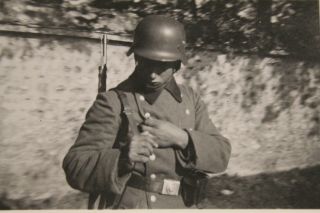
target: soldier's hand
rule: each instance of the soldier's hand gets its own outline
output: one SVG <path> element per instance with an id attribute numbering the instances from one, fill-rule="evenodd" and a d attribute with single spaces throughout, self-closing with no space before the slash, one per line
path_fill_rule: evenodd
<path id="1" fill-rule="evenodd" d="M 152 137 L 154 141 L 156 141 L 159 146 L 164 148 L 167 147 L 177 147 L 183 149 L 187 146 L 188 142 L 188 136 L 187 132 L 186 132 L 175 125 L 169 122 L 152 118 L 150 118 L 145 120 L 143 124 L 141 126 L 142 130 L 145 131 L 149 132 Z"/>
<path id="2" fill-rule="evenodd" d="M 133 136 L 129 145 L 128 156 L 130 162 L 132 163 L 139 162 L 144 163 L 148 161 L 149 161 L 149 155 L 150 157 L 153 153 L 153 148 L 159 147 L 158 146 L 158 144 L 154 142 L 154 141 L 151 135 L 146 132 L 144 132 L 139 135 L 137 135 Z"/>

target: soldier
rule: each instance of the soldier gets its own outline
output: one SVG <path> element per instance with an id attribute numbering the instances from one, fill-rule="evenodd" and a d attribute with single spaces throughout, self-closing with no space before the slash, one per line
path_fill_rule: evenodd
<path id="1" fill-rule="evenodd" d="M 190 87 L 177 84 L 173 74 L 180 69 L 181 63 L 186 63 L 185 46 L 185 34 L 183 26 L 173 18 L 157 15 L 151 15 L 143 19 L 138 25 L 135 31 L 133 44 L 129 51 L 134 53 L 136 64 L 135 70 L 129 77 L 115 88 L 103 93 L 99 93 L 95 101 L 87 113 L 86 119 L 79 132 L 78 138 L 65 157 L 63 164 L 68 183 L 74 188 L 91 194 L 91 208 L 96 197 L 100 195 L 100 208 L 184 208 L 189 207 L 194 208 L 194 202 L 188 203 L 188 195 L 193 192 L 184 187 L 183 180 L 193 171 L 200 171 L 218 173 L 225 170 L 229 160 L 231 148 L 227 139 L 220 134 L 210 120 L 205 104 L 201 100 L 199 94 L 193 91 Z"/>

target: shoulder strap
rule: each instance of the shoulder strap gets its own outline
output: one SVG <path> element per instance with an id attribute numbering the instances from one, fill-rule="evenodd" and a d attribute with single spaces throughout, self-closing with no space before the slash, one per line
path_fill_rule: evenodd
<path id="1" fill-rule="evenodd" d="M 129 127 L 134 135 L 138 134 L 139 133 L 136 126 L 135 125 L 134 118 L 133 116 L 134 112 L 130 105 L 128 98 L 126 93 L 120 90 L 113 89 L 117 93 L 122 106 L 122 112 L 127 118 Z M 121 195 L 116 197 L 113 209 L 118 209 L 118 208 L 120 204 L 124 193 L 125 193 L 127 187 L 127 183 Z M 135 163 L 134 166 L 135 168 Z"/>
<path id="2" fill-rule="evenodd" d="M 129 103 L 128 98 L 126 93 L 120 90 L 113 90 L 117 93 L 121 103 L 123 107 L 123 111 L 122 111 L 126 117 L 127 117 L 129 126 L 133 134 L 138 134 L 138 131 L 135 125 L 134 118 L 133 119 L 133 114 L 134 112 Z"/>

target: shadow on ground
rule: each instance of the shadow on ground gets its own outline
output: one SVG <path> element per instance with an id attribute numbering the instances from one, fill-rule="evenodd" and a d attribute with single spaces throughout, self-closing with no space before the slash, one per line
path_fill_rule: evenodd
<path id="1" fill-rule="evenodd" d="M 320 166 L 316 166 L 311 168 L 301 169 L 296 169 L 284 172 L 280 172 L 269 174 L 262 174 L 244 177 L 231 176 L 221 176 L 211 180 L 209 184 L 207 195 L 208 199 L 204 203 L 207 208 L 231 209 L 234 208 L 266 208 L 270 209 L 277 208 L 297 208 L 301 209 L 312 208 L 320 208 L 320 184 L 319 180 L 320 176 Z M 75 195 L 65 197 L 58 200 L 40 200 L 36 202 L 30 203 L 23 200 L 7 200 L 4 195 L 1 196 L 0 209 L 43 209 L 84 208 L 87 199 L 86 195 L 80 193 Z"/>
<path id="2" fill-rule="evenodd" d="M 211 181 L 207 197 L 208 197 L 207 208 L 303 208 L 320 208 L 320 184 L 319 180 L 320 176 L 320 166 L 316 166 L 311 168 L 301 169 L 296 169 L 284 172 L 280 172 L 269 174 L 261 174 L 253 176 L 241 177 L 231 177 L 223 176 Z"/>

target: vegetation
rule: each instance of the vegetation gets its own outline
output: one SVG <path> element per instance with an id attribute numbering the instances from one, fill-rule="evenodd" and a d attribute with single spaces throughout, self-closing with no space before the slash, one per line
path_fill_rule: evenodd
<path id="1" fill-rule="evenodd" d="M 7 0 L 1 2 L 4 12 L 4 16 L 0 17 L 1 22 L 22 22 L 43 27 L 60 27 L 90 30 L 105 30 L 120 34 L 125 33 L 131 34 L 135 25 L 140 18 L 150 14 L 164 14 L 172 16 L 184 23 L 187 29 L 188 43 L 193 47 L 197 47 L 232 52 L 267 54 L 299 56 L 305 58 L 317 58 L 320 54 L 320 46 L 318 0 L 303 1 L 293 0 L 284 0 L 280 1 L 272 0 L 172 0 L 151 0 L 147 1 L 137 0 L 53 0 L 49 1 L 37 0 L 21 0 L 15 4 L 30 5 L 26 8 L 21 6 L 19 16 L 29 17 L 28 23 L 23 20 L 16 20 L 17 16 L 8 19 L 7 15 L 14 14 L 12 10 L 5 6 L 16 2 Z M 29 6 L 39 7 L 51 9 L 51 13 L 42 9 L 33 9 Z"/>

